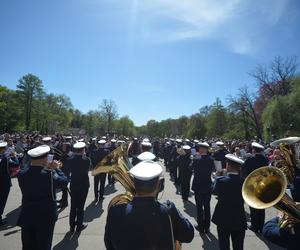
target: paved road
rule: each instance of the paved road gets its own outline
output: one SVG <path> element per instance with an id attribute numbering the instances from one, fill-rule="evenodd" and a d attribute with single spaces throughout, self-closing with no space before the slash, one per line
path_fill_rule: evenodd
<path id="1" fill-rule="evenodd" d="M 124 191 L 123 187 L 118 183 L 113 187 L 107 186 L 104 201 L 97 204 L 93 202 L 94 197 L 93 192 L 93 188 L 90 188 L 85 208 L 85 222 L 89 223 L 88 228 L 84 230 L 81 234 L 75 233 L 73 236 L 68 233 L 69 227 L 68 223 L 69 207 L 60 212 L 58 220 L 55 227 L 52 246 L 54 250 L 70 250 L 74 249 L 87 250 L 105 249 L 103 238 L 104 238 L 104 230 L 107 213 L 107 207 L 110 200 L 115 195 Z M 21 197 L 21 193 L 16 179 L 14 179 L 13 184 L 6 207 L 4 214 L 8 219 L 8 226 L 0 228 L 0 250 L 16 250 L 21 249 L 21 241 L 20 228 L 16 226 L 16 221 L 20 211 Z M 190 202 L 184 204 L 180 195 L 176 194 L 176 188 L 169 179 L 168 173 L 166 173 L 165 191 L 161 200 L 163 201 L 168 199 L 174 202 L 181 212 L 194 224 L 196 216 L 195 198 L 191 195 Z M 183 249 L 218 249 L 218 242 L 216 228 L 214 224 L 211 225 L 211 234 L 207 235 L 199 235 L 195 230 L 195 236 L 193 241 L 189 244 L 183 244 Z M 263 250 L 267 249 L 278 250 L 282 249 L 258 237 L 252 232 L 247 229 L 245 241 L 245 250 Z M 276 213 L 275 208 L 269 208 L 266 213 L 268 219 L 273 217 Z M 212 198 L 211 205 L 212 213 L 216 203 L 216 199 Z M 94 177 L 90 177 L 90 182 L 92 187 Z M 247 214 L 249 210 L 247 206 Z"/>

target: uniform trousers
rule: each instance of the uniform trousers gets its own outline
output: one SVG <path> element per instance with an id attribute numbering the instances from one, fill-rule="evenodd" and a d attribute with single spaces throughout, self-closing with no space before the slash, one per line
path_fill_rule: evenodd
<path id="1" fill-rule="evenodd" d="M 2 182 L 4 183 L 0 183 L 0 219 L 1 221 L 2 217 L 6 203 L 7 203 L 8 196 L 10 191 L 11 185 L 12 184 L 8 183 Z M 2 181 L 1 179 L 0 181 Z"/>
<path id="2" fill-rule="evenodd" d="M 98 197 L 102 198 L 104 194 L 105 183 L 106 181 L 106 175 L 108 174 L 104 173 L 100 173 L 102 174 L 99 174 L 95 176 L 94 177 L 94 191 L 95 199 L 98 199 Z M 99 187 L 99 181 L 100 183 L 100 190 Z"/>
<path id="3" fill-rule="evenodd" d="M 225 229 L 221 227 L 217 226 L 217 228 L 219 243 L 220 250 L 230 250 L 230 238 L 231 236 L 232 246 L 233 250 L 243 250 L 244 239 L 245 235 L 245 230 L 235 230 Z"/>
<path id="4" fill-rule="evenodd" d="M 52 223 L 43 224 L 39 226 L 22 227 L 21 233 L 22 245 L 22 249 L 25 250 L 51 250 L 52 241 L 55 222 L 50 222 Z"/>
<path id="5" fill-rule="evenodd" d="M 189 175 L 185 175 L 181 174 L 181 179 L 180 177 L 181 183 L 181 191 L 182 199 L 186 200 L 187 198 L 188 200 L 190 189 L 190 182 L 191 176 Z"/>
<path id="6" fill-rule="evenodd" d="M 85 189 L 71 189 L 71 205 L 69 221 L 70 227 L 74 229 L 75 225 L 80 226 L 83 224 L 84 211 L 84 207 L 88 192 L 88 188 L 83 188 Z"/>
<path id="7" fill-rule="evenodd" d="M 197 219 L 198 225 L 200 230 L 207 230 L 210 228 L 211 216 L 210 207 L 211 193 L 201 193 L 195 192 L 195 198 L 197 210 Z"/>
<path id="8" fill-rule="evenodd" d="M 265 210 L 263 209 L 257 209 L 250 207 L 251 227 L 252 225 L 253 230 L 259 230 L 261 233 L 263 228 L 265 219 Z"/>

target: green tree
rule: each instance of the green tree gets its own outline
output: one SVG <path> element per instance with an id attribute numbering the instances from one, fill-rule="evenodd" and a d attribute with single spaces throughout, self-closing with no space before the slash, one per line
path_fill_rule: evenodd
<path id="1" fill-rule="evenodd" d="M 114 122 L 118 117 L 117 107 L 114 101 L 112 100 L 104 99 L 102 102 L 101 106 L 100 104 L 100 112 L 105 121 L 106 125 L 106 131 L 109 135 L 112 131 Z"/>
<path id="2" fill-rule="evenodd" d="M 21 102 L 23 103 L 25 119 L 25 129 L 28 130 L 30 126 L 32 110 L 34 98 L 39 95 L 43 92 L 43 85 L 41 80 L 36 76 L 32 74 L 27 74 L 20 79 L 18 84 L 17 87 L 19 94 L 20 92 L 21 98 Z"/>

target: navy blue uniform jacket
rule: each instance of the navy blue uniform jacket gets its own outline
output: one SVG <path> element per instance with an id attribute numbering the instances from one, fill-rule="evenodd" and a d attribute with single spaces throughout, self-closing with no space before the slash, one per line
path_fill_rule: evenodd
<path id="1" fill-rule="evenodd" d="M 242 176 L 245 178 L 252 172 L 257 169 L 264 166 L 268 166 L 269 162 L 268 158 L 261 154 L 258 154 L 248 157 L 244 163 L 242 170 Z"/>
<path id="2" fill-rule="evenodd" d="M 19 184 L 22 194 L 22 203 L 21 212 L 18 221 L 18 226 L 22 227 L 39 226 L 47 226 L 48 223 L 54 223 L 57 219 L 57 206 L 55 194 L 55 188 L 65 188 L 68 182 L 67 178 L 61 170 L 47 170 L 40 166 L 28 166 L 30 167 L 21 170 L 18 176 L 18 180 Z"/>
<path id="3" fill-rule="evenodd" d="M 89 188 L 90 184 L 89 183 L 89 178 L 88 174 L 91 164 L 90 158 L 86 157 L 87 156 L 74 154 L 70 157 L 69 157 L 66 163 L 66 167 L 71 174 L 70 188 L 71 190 L 78 189 L 82 190 L 84 189 Z"/>
<path id="4" fill-rule="evenodd" d="M 228 176 L 223 176 L 217 178 L 214 186 L 213 193 L 218 196 L 218 201 L 212 218 L 212 222 L 218 226 L 225 229 L 230 230 L 246 230 L 247 225 L 244 207 L 244 201 L 242 195 L 242 191 L 243 179 L 238 175 L 232 174 L 228 174 Z"/>
<path id="5" fill-rule="evenodd" d="M 294 226 L 295 234 L 291 234 L 287 228 L 280 228 L 278 225 L 279 220 L 278 217 L 276 217 L 270 220 L 271 221 L 266 222 L 263 228 L 263 236 L 269 240 L 270 241 L 280 246 L 289 250 L 298 250 L 300 246 L 300 223 L 299 223 Z"/>
<path id="6" fill-rule="evenodd" d="M 192 168 L 194 172 L 194 177 L 192 185 L 192 190 L 198 193 L 211 193 L 212 189 L 212 184 L 211 175 L 214 168 L 214 164 L 213 160 L 210 156 L 206 155 L 201 155 L 203 156 L 196 155 L 192 163 Z"/>
<path id="7" fill-rule="evenodd" d="M 190 222 L 182 216 L 176 208 L 174 204 L 170 202 L 169 205 L 163 205 L 151 197 L 136 197 L 128 204 L 118 205 L 111 208 L 108 213 L 104 236 L 106 248 L 110 250 L 115 249 L 119 250 L 122 249 L 138 250 L 151 249 L 172 249 L 173 244 L 169 216 L 171 216 L 174 235 L 174 239 L 183 242 L 191 242 L 194 236 L 194 229 Z"/>
<path id="8" fill-rule="evenodd" d="M 16 157 L 12 158 L 8 158 L 3 155 L 5 154 L 0 154 L 0 187 L 8 186 L 12 186 L 11 185 L 10 168 L 18 166 L 19 162 L 17 158 Z"/>

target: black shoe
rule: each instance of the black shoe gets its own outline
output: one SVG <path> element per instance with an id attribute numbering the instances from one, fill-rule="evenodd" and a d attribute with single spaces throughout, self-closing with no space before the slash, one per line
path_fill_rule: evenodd
<path id="1" fill-rule="evenodd" d="M 7 219 L 1 219 L 0 222 L 0 227 L 6 225 L 7 223 Z"/>
<path id="2" fill-rule="evenodd" d="M 83 225 L 77 226 L 76 231 L 76 232 L 80 232 L 87 228 L 88 224 L 86 223 L 81 224 Z"/>

